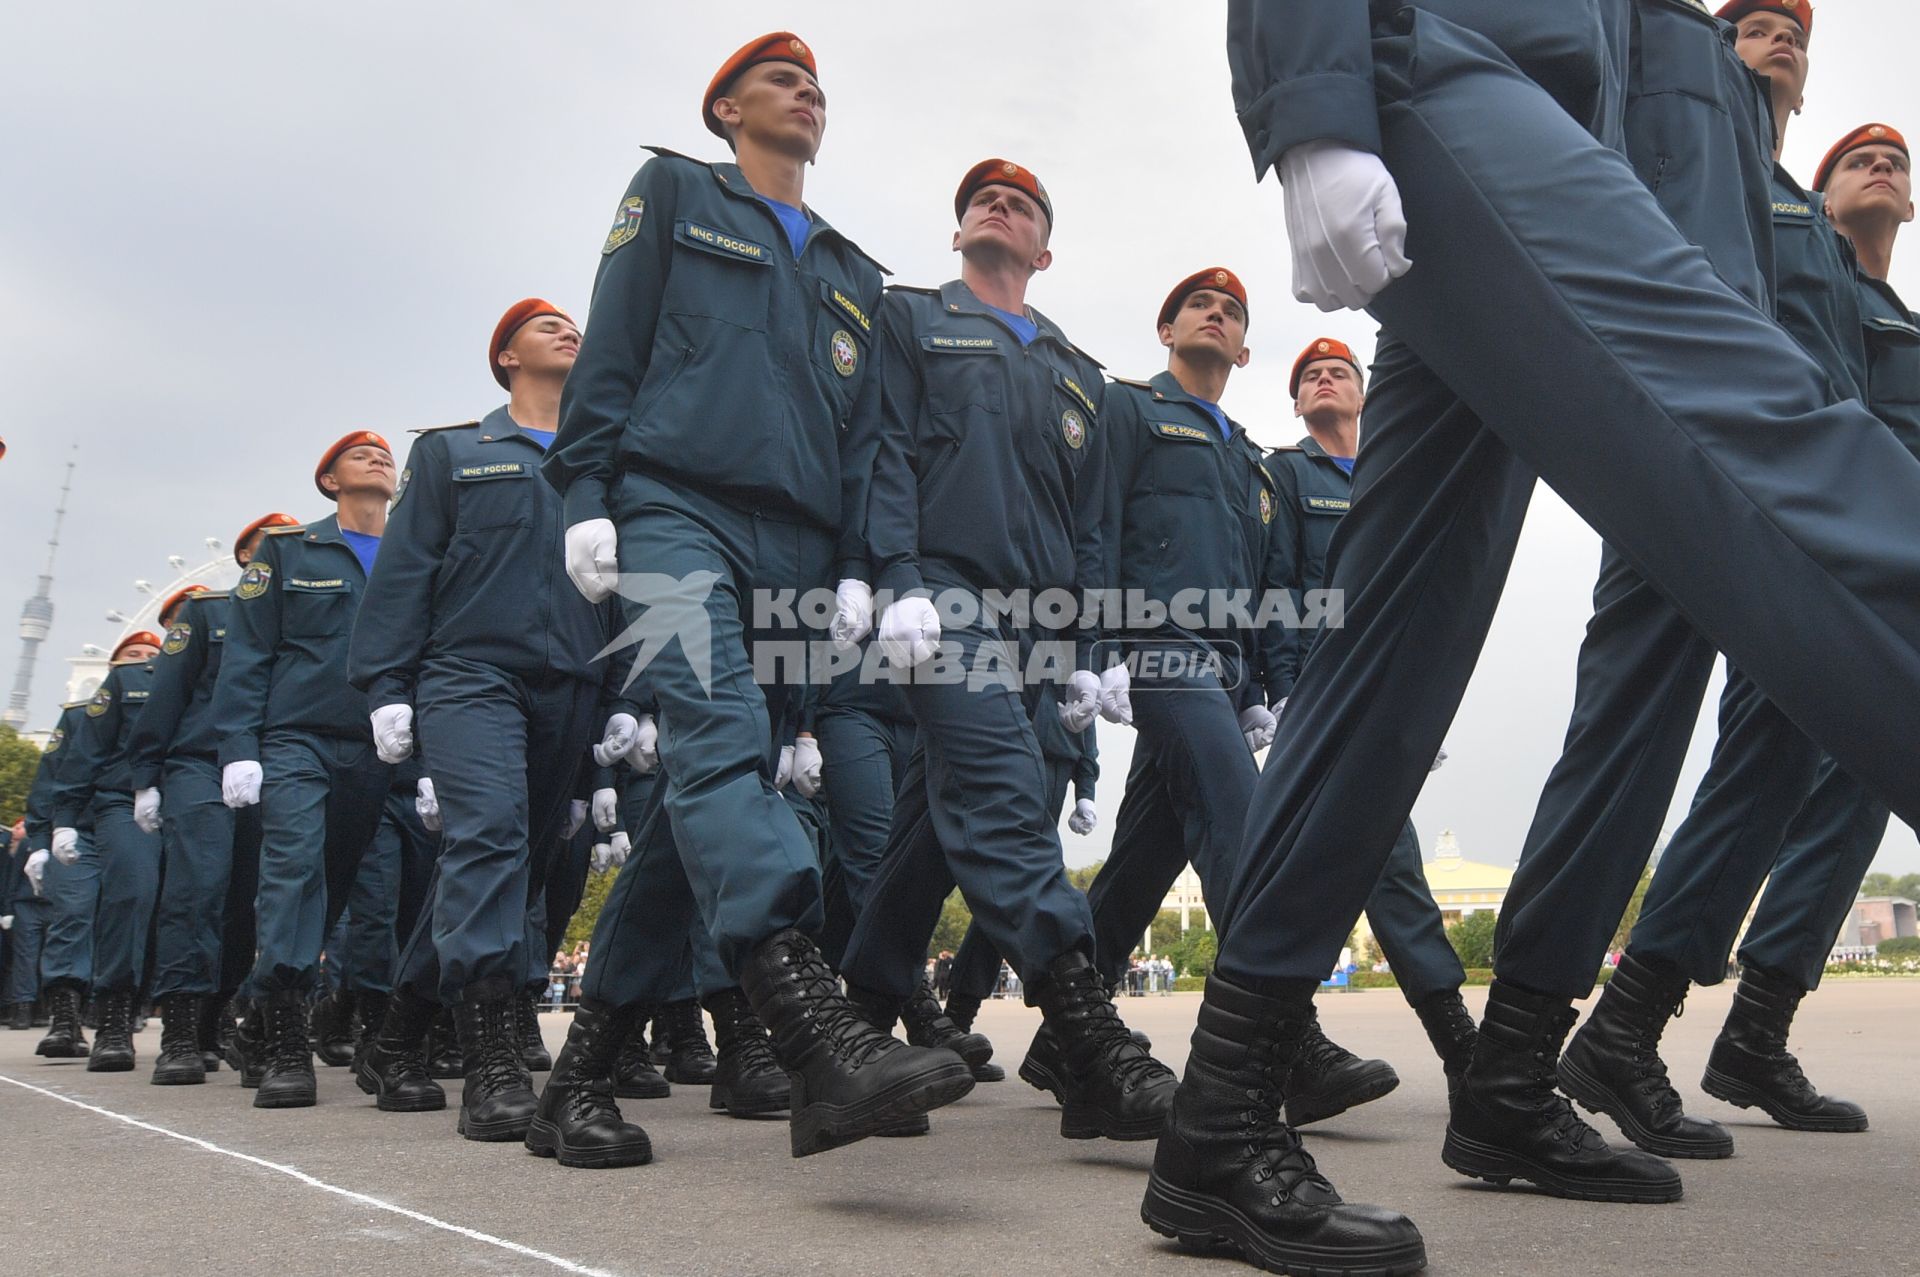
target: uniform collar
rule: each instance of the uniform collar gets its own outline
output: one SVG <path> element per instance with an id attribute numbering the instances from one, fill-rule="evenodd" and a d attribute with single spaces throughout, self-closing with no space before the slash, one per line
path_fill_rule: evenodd
<path id="1" fill-rule="evenodd" d="M 943 310 L 949 314 L 972 314 L 1004 327 L 1004 322 L 992 307 L 980 300 L 961 279 L 953 279 L 942 285 L 939 292 Z M 1036 309 L 1028 305 L 1026 314 L 1038 330 L 1036 340 L 1043 337 L 1064 348 L 1076 349 L 1053 322 Z"/>
<path id="2" fill-rule="evenodd" d="M 1298 445 L 1302 452 L 1308 456 L 1332 464 L 1337 464 L 1334 459 L 1310 434 L 1301 439 Z"/>
<path id="3" fill-rule="evenodd" d="M 538 447 L 536 442 L 524 434 L 521 428 L 511 416 L 508 405 L 502 405 L 491 412 L 478 423 L 477 441 L 481 443 L 502 442 L 509 439 L 518 439 Z"/>
<path id="4" fill-rule="evenodd" d="M 1156 401 L 1185 403 L 1206 415 L 1209 422 L 1213 420 L 1200 401 L 1185 390 L 1170 370 L 1164 370 L 1151 378 L 1149 383 Z M 1228 423 L 1232 433 L 1229 437 L 1237 437 L 1244 433 L 1243 427 L 1228 415 Z"/>
<path id="5" fill-rule="evenodd" d="M 345 540 L 341 533 L 336 514 L 306 524 L 301 539 L 307 543 L 345 545 Z"/>
<path id="6" fill-rule="evenodd" d="M 737 165 L 729 162 L 721 162 L 708 165 L 717 182 L 727 194 L 750 201 L 767 216 L 779 220 L 761 194 L 754 189 Z M 837 230 L 809 204 L 804 203 L 800 206 L 810 219 L 811 226 L 807 242 L 822 234 L 838 234 Z"/>

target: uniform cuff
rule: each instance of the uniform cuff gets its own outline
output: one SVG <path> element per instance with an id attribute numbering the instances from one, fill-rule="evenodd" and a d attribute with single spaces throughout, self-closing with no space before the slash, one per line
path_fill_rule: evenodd
<path id="1" fill-rule="evenodd" d="M 1282 155 L 1297 144 L 1319 140 L 1332 141 L 1378 155 L 1382 149 L 1376 96 L 1372 83 L 1363 76 L 1343 72 L 1304 76 L 1274 85 L 1239 116 L 1259 179 L 1277 165 Z"/>
<path id="2" fill-rule="evenodd" d="M 610 519 L 606 498 L 606 487 L 604 481 L 596 478 L 579 478 L 569 485 L 563 497 L 563 505 L 565 524 L 570 527 L 595 519 Z"/>

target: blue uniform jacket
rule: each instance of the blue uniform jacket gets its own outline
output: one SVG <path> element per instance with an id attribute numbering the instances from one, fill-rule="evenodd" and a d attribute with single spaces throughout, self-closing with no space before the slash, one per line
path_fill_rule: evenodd
<path id="1" fill-rule="evenodd" d="M 164 639 L 160 657 L 156 658 L 146 706 L 139 716 L 127 745 L 133 791 L 159 786 L 166 757 L 176 754 L 216 759 L 220 744 L 213 717 L 213 700 L 226 636 L 229 602 L 226 593 L 202 592 L 189 597 Z"/>
<path id="2" fill-rule="evenodd" d="M 1858 266 L 1851 243 L 1834 230 L 1817 203 L 1781 166 L 1774 166 L 1773 215 L 1779 322 L 1826 373 L 1837 399 L 1868 399 L 1867 353 L 1857 285 Z"/>
<path id="3" fill-rule="evenodd" d="M 608 489 L 623 468 L 709 493 L 730 506 L 857 535 L 857 522 L 842 515 L 862 511 L 872 443 L 849 430 L 855 403 L 872 383 L 871 333 L 885 270 L 819 216 L 797 261 L 784 228 L 733 163 L 706 164 L 654 147 L 655 155 L 631 181 L 602 252 L 584 341 L 563 396 L 560 428 L 545 471 L 564 496 L 566 523 L 609 517 Z M 858 555 L 850 540 L 843 555 Z"/>
<path id="4" fill-rule="evenodd" d="M 1266 573 L 1268 589 L 1286 589 L 1293 597 L 1297 616 L 1305 613 L 1304 593 L 1326 587 L 1328 551 L 1335 531 L 1351 504 L 1352 479 L 1310 435 L 1294 446 L 1278 448 L 1268 454 L 1266 464 L 1277 486 L 1276 514 L 1271 526 Z M 1276 704 L 1289 696 L 1315 634 L 1299 629 L 1283 629 L 1277 656 L 1263 672 L 1269 704 Z"/>
<path id="5" fill-rule="evenodd" d="M 61 714 L 37 765 L 34 779 L 29 789 L 24 815 L 27 845 L 30 850 L 49 849 L 53 825 L 54 797 L 61 768 L 71 753 L 66 747 L 84 714 L 88 701 L 82 701 L 63 705 Z M 92 831 L 91 813 L 83 812 L 77 828 L 84 832 Z"/>
<path id="6" fill-rule="evenodd" d="M 84 709 L 65 748 L 68 755 L 61 767 L 53 792 L 53 818 L 55 827 L 79 827 L 78 820 L 98 793 L 132 793 L 132 785 L 127 746 L 132 730 L 146 703 L 154 671 L 153 664 L 145 660 L 116 663 Z"/>
<path id="7" fill-rule="evenodd" d="M 542 448 L 520 430 L 503 405 L 480 422 L 422 432 L 408 455 L 375 566 L 353 633 L 347 676 L 373 706 L 413 703 L 415 680 L 424 661 L 442 654 L 482 663 L 534 682 L 566 677 L 595 682 L 602 675 L 593 658 L 608 642 L 608 612 L 586 601 L 565 573 L 563 509 L 560 496 L 541 474 Z"/>
<path id="8" fill-rule="evenodd" d="M 367 576 L 340 532 L 336 515 L 303 526 L 271 529 L 232 592 L 228 631 L 213 707 L 221 765 L 259 759 L 261 733 L 269 729 L 288 729 L 366 741 L 372 740 L 367 699 L 347 679 L 348 647 Z"/>
<path id="9" fill-rule="evenodd" d="M 937 290 L 893 286 L 880 307 L 881 392 L 872 408 L 882 419 L 866 530 L 876 589 L 901 594 L 926 587 L 959 586 L 975 590 L 1099 589 L 1108 582 L 1100 535 L 1106 472 L 1100 365 L 1071 344 L 1052 323 L 1034 311 L 1039 334 L 1027 347 L 961 281 L 951 281 Z"/>
<path id="10" fill-rule="evenodd" d="M 1909 449 L 1920 457 L 1920 324 L 1888 283 L 1861 275 L 1858 279 L 1859 303 L 1863 318 L 1868 359 L 1868 405 Z"/>

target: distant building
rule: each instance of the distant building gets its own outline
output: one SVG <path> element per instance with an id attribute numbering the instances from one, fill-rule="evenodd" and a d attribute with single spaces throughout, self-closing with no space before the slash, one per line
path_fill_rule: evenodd
<path id="1" fill-rule="evenodd" d="M 1443 829 L 1436 842 L 1432 858 L 1425 863 L 1424 870 L 1429 890 L 1441 911 L 1444 922 L 1450 925 L 1466 915 L 1483 911 L 1499 911 L 1515 872 L 1513 868 L 1465 859 L 1454 832 Z"/>
<path id="2" fill-rule="evenodd" d="M 1920 934 L 1920 922 L 1915 901 L 1896 896 L 1864 896 L 1857 899 L 1835 940 L 1835 951 L 1857 951 L 1869 949 L 1887 940 Z"/>

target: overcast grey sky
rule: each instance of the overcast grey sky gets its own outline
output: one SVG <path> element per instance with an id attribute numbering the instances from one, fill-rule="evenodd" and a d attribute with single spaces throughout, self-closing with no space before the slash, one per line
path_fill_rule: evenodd
<path id="1" fill-rule="evenodd" d="M 1325 315 L 1291 301 L 1278 186 L 1255 186 L 1231 107 L 1219 3 L 973 1 L 969 4 L 347 3 L 319 6 L 119 2 L 22 6 L 10 14 L 0 81 L 0 268 L 8 456 L 0 464 L 0 615 L 11 619 L 35 585 L 62 465 L 77 442 L 81 467 L 56 573 L 56 623 L 35 684 L 32 726 L 51 724 L 70 653 L 117 636 L 104 611 L 135 606 L 134 578 L 166 579 L 168 553 L 188 556 L 272 508 L 310 519 L 331 511 L 309 478 L 318 452 L 348 429 L 378 429 L 404 451 L 407 429 L 478 417 L 503 398 L 485 370 L 485 340 L 507 303 L 537 293 L 585 314 L 599 244 L 646 143 L 717 159 L 725 149 L 700 126 L 699 95 L 719 60 L 757 33 L 792 27 L 815 48 L 830 105 L 826 144 L 807 199 L 907 283 L 950 278 L 951 195 L 960 174 L 977 159 L 1004 154 L 1038 171 L 1056 202 L 1055 262 L 1029 297 L 1117 375 L 1146 376 L 1164 365 L 1151 317 L 1171 282 L 1204 265 L 1229 264 L 1249 283 L 1255 360 L 1231 385 L 1225 406 L 1266 445 L 1298 438 L 1284 384 L 1292 355 L 1320 334 L 1372 350 L 1373 326 L 1363 314 Z M 1470 858 L 1511 864 L 1564 731 L 1599 546 L 1580 521 L 1542 488 L 1481 668 L 1415 816 L 1426 846 L 1450 826 Z M 1792 124 L 1784 159 L 1805 179 L 1833 139 L 1870 118 L 1920 130 L 1906 52 L 1920 18 L 1896 0 L 1821 4 L 1807 111 Z M 1062 833 L 1074 864 L 1105 855 L 1131 735 L 1103 724 L 1102 826 L 1091 839 Z M 1909 230 L 1893 278 L 1910 302 L 1920 297 L 1920 230 Z M 1877 867 L 1920 870 L 1920 845 L 1897 828 Z M 1711 745 L 1711 702 L 1673 816 L 1678 820 Z M 15 643 L 0 641 L 0 683 L 11 684 Z"/>

